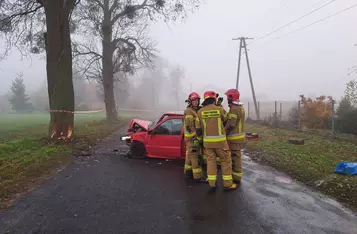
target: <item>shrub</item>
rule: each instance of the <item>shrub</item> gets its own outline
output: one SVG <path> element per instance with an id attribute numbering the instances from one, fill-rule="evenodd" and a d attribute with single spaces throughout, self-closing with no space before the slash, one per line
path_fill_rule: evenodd
<path id="1" fill-rule="evenodd" d="M 311 98 L 307 98 L 303 95 L 300 95 L 301 101 L 301 122 L 305 127 L 310 128 L 328 128 L 327 124 L 330 120 L 332 116 L 332 97 L 330 96 L 327 97 L 322 95 L 323 96 L 318 97 L 314 100 Z"/>

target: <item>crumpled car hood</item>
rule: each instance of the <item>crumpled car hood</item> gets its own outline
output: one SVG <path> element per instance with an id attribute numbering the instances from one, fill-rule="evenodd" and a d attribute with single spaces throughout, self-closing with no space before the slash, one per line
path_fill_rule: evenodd
<path id="1" fill-rule="evenodd" d="M 146 130 L 147 132 L 149 124 L 151 124 L 151 121 L 137 119 L 133 119 L 132 121 L 131 119 L 130 127 L 132 127 L 135 122 L 137 124 Z"/>

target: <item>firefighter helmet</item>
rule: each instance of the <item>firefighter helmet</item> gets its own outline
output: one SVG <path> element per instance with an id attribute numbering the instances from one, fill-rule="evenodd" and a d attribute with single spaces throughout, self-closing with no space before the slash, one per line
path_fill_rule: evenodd
<path id="1" fill-rule="evenodd" d="M 218 94 L 216 92 L 212 91 L 206 91 L 204 94 L 204 100 L 209 99 L 207 98 L 212 98 L 216 99 L 218 96 Z"/>
<path id="2" fill-rule="evenodd" d="M 193 92 L 189 95 L 188 100 L 190 101 L 197 100 L 195 99 L 200 99 L 200 97 L 198 93 L 194 92 Z"/>
<path id="3" fill-rule="evenodd" d="M 232 101 L 239 101 L 240 95 L 239 91 L 236 89 L 230 89 L 226 91 L 225 95 L 227 96 L 227 100 Z"/>

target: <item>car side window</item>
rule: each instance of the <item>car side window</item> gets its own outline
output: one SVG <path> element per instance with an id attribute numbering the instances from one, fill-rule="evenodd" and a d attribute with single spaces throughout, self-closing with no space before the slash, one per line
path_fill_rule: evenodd
<path id="1" fill-rule="evenodd" d="M 183 124 L 183 119 L 169 119 L 161 124 L 155 128 L 155 133 L 159 135 L 181 135 L 181 132 Z"/>

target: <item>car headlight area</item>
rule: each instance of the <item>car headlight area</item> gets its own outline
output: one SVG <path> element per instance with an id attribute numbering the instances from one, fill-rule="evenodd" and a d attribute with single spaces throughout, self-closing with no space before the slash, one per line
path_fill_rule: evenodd
<path id="1" fill-rule="evenodd" d="M 131 136 L 121 136 L 121 141 L 124 141 L 132 139 L 131 138 Z"/>

